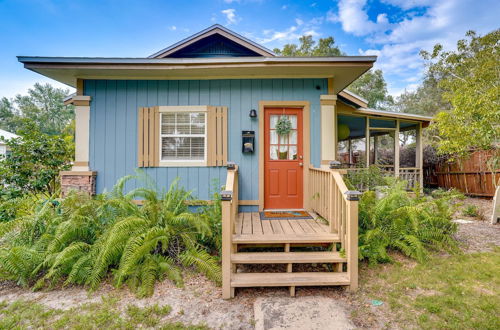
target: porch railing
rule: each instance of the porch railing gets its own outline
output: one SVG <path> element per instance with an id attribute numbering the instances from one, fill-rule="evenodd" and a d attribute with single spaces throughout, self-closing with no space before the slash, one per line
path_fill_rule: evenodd
<path id="1" fill-rule="evenodd" d="M 358 280 L 358 203 L 359 193 L 354 191 L 349 191 L 343 179 L 340 171 L 334 170 L 328 170 L 310 167 L 309 172 L 309 177 L 311 188 L 311 206 L 312 210 L 329 222 L 330 230 L 333 233 L 338 233 L 341 243 L 341 248 L 345 251 L 347 259 L 347 270 L 351 282 L 350 287 L 353 291 L 357 288 Z"/>
<path id="2" fill-rule="evenodd" d="M 226 182 L 224 190 L 221 192 L 222 216 L 222 280 L 223 286 L 222 294 L 224 299 L 228 299 L 234 297 L 234 288 L 231 287 L 231 276 L 235 271 L 234 267 L 231 263 L 231 253 L 234 252 L 234 246 L 232 242 L 232 238 L 235 231 L 235 221 L 238 214 L 238 206 L 239 202 L 238 195 L 238 165 L 228 163 L 228 168 Z"/>
<path id="3" fill-rule="evenodd" d="M 407 189 L 410 190 L 416 188 L 421 181 L 420 174 L 421 176 L 421 170 L 417 167 L 399 167 L 399 173 L 398 177 L 402 180 L 407 181 Z M 397 177 L 393 165 L 377 165 L 381 170 L 381 174 L 386 177 Z M 343 174 L 347 174 L 355 172 L 365 171 L 368 169 L 365 167 L 354 167 L 352 168 L 347 168 L 343 169 Z M 357 190 L 364 191 L 368 189 L 364 183 L 361 183 L 356 186 Z"/>
<path id="4" fill-rule="evenodd" d="M 420 177 L 422 174 L 420 168 L 414 167 L 413 168 L 410 167 L 406 168 L 400 168 L 399 171 L 399 179 L 407 181 L 407 188 L 410 189 L 416 188 L 420 183 Z"/>

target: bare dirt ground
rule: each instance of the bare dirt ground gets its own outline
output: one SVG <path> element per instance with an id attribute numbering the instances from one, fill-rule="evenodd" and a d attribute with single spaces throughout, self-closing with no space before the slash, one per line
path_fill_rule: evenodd
<path id="1" fill-rule="evenodd" d="M 131 304 L 143 307 L 156 304 L 161 305 L 169 304 L 173 310 L 164 320 L 189 324 L 206 324 L 209 328 L 220 329 L 253 329 L 255 325 L 254 314 L 254 304 L 257 298 L 266 299 L 290 299 L 288 288 L 262 288 L 240 289 L 234 299 L 226 301 L 221 298 L 221 289 L 200 275 L 188 274 L 185 281 L 185 288 L 181 289 L 176 287 L 168 280 L 158 283 L 152 297 L 139 299 L 127 289 L 115 289 L 109 284 L 101 286 L 99 290 L 91 294 L 81 287 L 60 288 L 55 290 L 35 292 L 21 288 L 10 282 L 0 282 L 0 301 L 12 302 L 21 299 L 37 302 L 51 308 L 68 309 L 84 304 L 98 302 L 108 294 L 120 298 L 119 306 L 124 309 Z M 370 298 L 363 288 L 363 283 L 378 275 L 387 266 L 383 265 L 375 272 L 365 265 L 360 264 L 360 290 L 354 295 L 341 288 L 315 287 L 297 288 L 295 299 L 300 301 L 318 297 L 328 298 L 337 301 L 347 312 L 356 327 L 367 329 L 383 329 L 391 326 L 391 313 L 387 305 L 373 306 Z M 500 225 L 492 225 L 487 221 L 464 217 L 458 211 L 454 219 L 472 221 L 467 223 L 459 223 L 459 230 L 456 236 L 465 252 L 488 251 L 494 246 L 500 246 Z M 486 220 L 491 213 L 491 200 L 469 198 L 462 202 L 478 205 Z"/>
<path id="2" fill-rule="evenodd" d="M 470 252 L 491 251 L 494 246 L 500 246 L 500 224 L 494 225 L 490 224 L 490 220 L 492 212 L 492 199 L 473 198 L 469 197 L 462 201 L 464 206 L 471 205 L 477 206 L 479 210 L 479 217 L 468 217 L 461 214 L 461 210 L 458 210 L 454 216 L 455 221 L 457 221 L 459 225 L 459 229 L 456 235 L 457 240 L 461 243 L 460 246 L 465 252 Z"/>

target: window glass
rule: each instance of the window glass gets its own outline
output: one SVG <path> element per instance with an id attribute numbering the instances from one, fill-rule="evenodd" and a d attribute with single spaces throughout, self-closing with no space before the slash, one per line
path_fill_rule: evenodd
<path id="1" fill-rule="evenodd" d="M 161 114 L 161 160 L 168 161 L 203 161 L 205 158 L 206 132 L 206 112 L 166 112 Z"/>
<path id="2" fill-rule="evenodd" d="M 297 144 L 298 137 L 297 136 L 297 115 L 289 115 L 285 116 L 290 120 L 291 124 L 291 130 L 287 135 L 283 135 L 279 136 L 275 130 L 277 121 L 284 115 L 270 115 L 270 146 L 269 153 L 270 160 L 297 160 L 298 155 Z"/>

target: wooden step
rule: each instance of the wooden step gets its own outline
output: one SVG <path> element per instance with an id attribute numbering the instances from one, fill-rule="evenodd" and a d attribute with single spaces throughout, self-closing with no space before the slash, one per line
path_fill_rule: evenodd
<path id="1" fill-rule="evenodd" d="M 338 252 L 327 251 L 325 252 L 255 252 L 235 253 L 231 255 L 231 262 L 235 264 L 264 264 L 287 263 L 333 263 L 346 262 L 346 258 L 342 258 Z"/>
<path id="2" fill-rule="evenodd" d="M 231 275 L 231 287 L 265 287 L 288 286 L 326 286 L 349 285 L 349 277 L 347 273 L 321 272 L 293 272 L 291 273 L 236 273 Z"/>
<path id="3" fill-rule="evenodd" d="M 283 243 L 281 244 L 290 243 L 329 243 L 340 242 L 338 234 L 331 234 L 326 233 L 322 234 L 307 234 L 295 235 L 291 234 L 275 235 L 274 234 L 268 235 L 261 235 L 241 234 L 233 235 L 232 242 L 238 244 L 270 244 Z"/>

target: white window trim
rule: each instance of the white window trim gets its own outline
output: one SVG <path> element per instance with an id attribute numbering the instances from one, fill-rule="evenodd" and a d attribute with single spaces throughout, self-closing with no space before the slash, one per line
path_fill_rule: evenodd
<path id="1" fill-rule="evenodd" d="M 160 125 L 159 130 L 160 134 L 159 135 L 159 167 L 194 167 L 207 166 L 207 152 L 208 138 L 207 134 L 208 116 L 208 110 L 209 106 L 159 106 L 160 119 L 158 125 Z M 162 113 L 166 113 L 169 112 L 205 112 L 205 125 L 204 144 L 204 160 L 162 160 L 162 140 L 161 127 L 162 123 L 161 118 Z M 202 137 L 201 133 L 199 136 Z"/>

